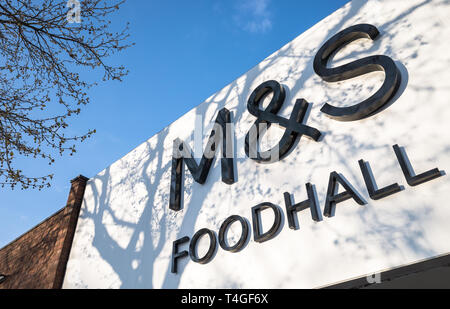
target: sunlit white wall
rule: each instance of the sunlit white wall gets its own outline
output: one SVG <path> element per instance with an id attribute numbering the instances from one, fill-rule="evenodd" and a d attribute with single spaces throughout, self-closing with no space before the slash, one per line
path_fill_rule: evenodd
<path id="1" fill-rule="evenodd" d="M 417 173 L 437 167 L 450 173 L 450 83 L 450 41 L 450 5 L 448 1 L 400 0 L 352 1 L 270 56 L 254 68 L 91 179 L 88 183 L 64 282 L 64 288 L 306 288 L 322 286 L 449 252 L 450 214 L 448 199 L 450 179 L 447 175 L 415 187 L 407 185 L 392 148 L 395 143 L 404 146 Z M 351 200 L 338 204 L 335 217 L 314 223 L 308 211 L 299 212 L 300 230 L 289 230 L 285 219 L 281 232 L 272 240 L 259 244 L 251 240 L 240 253 L 229 253 L 219 248 L 211 263 L 204 265 L 196 264 L 188 258 L 179 260 L 179 274 L 170 273 L 172 242 L 184 236 L 192 237 L 202 227 L 218 232 L 220 225 L 228 216 L 236 214 L 251 220 L 251 207 L 266 201 L 279 205 L 285 215 L 283 195 L 285 191 L 293 193 L 296 203 L 306 199 L 305 183 L 310 182 L 316 185 L 319 202 L 323 211 L 329 174 L 333 171 L 341 172 L 368 201 L 367 206 L 360 206 Z M 379 114 L 362 121 L 340 122 L 329 119 L 319 111 L 325 102 L 338 106 L 347 106 L 360 102 L 378 89 L 384 78 L 384 73 L 371 73 L 348 81 L 331 84 L 323 81 L 314 73 L 312 65 L 316 52 L 326 40 L 341 30 L 359 23 L 374 24 L 382 33 L 376 41 L 358 40 L 336 54 L 330 65 L 335 66 L 370 55 L 383 54 L 393 58 L 402 73 L 402 84 L 393 104 Z M 242 155 L 245 135 L 255 119 L 246 109 L 247 98 L 258 85 L 270 78 L 281 82 L 287 91 L 287 98 L 280 115 L 288 118 L 296 98 L 304 98 L 314 105 L 307 123 L 325 133 L 324 139 L 317 143 L 303 137 L 291 154 L 280 162 L 262 166 Z M 185 173 L 184 209 L 178 213 L 168 208 L 172 147 L 174 138 L 193 138 L 196 119 L 200 116 L 206 129 L 212 124 L 219 110 L 224 107 L 231 111 L 236 128 L 237 182 L 232 186 L 221 183 L 220 160 L 216 160 L 204 186 L 194 182 L 189 172 Z M 379 188 L 395 182 L 405 186 L 404 191 L 378 201 L 369 198 L 358 164 L 359 159 L 369 160 Z M 284 131 L 270 127 L 271 139 L 276 141 Z M 262 215 L 265 226 L 270 225 L 271 213 Z M 205 144 L 209 134 L 209 128 L 203 131 Z M 188 250 L 184 244 L 179 250 Z"/>

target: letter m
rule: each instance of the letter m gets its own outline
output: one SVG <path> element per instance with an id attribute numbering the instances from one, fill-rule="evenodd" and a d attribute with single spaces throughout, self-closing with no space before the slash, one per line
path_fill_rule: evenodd
<path id="1" fill-rule="evenodd" d="M 174 140 L 173 147 L 173 151 L 171 177 L 169 205 L 170 209 L 178 212 L 181 208 L 183 194 L 182 190 L 183 178 L 184 164 L 185 162 L 196 183 L 204 184 L 207 178 L 210 169 L 214 160 L 220 142 L 222 142 L 222 154 L 221 163 L 222 181 L 227 184 L 232 184 L 235 182 L 234 171 L 233 148 L 233 139 L 230 112 L 225 108 L 220 110 L 216 119 L 204 152 L 199 165 L 197 163 L 189 146 L 183 141 L 178 138 Z"/>

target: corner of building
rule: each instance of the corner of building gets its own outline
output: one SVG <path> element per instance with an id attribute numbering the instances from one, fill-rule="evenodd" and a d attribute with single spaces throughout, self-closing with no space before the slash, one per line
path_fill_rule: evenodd
<path id="1" fill-rule="evenodd" d="M 64 208 L 58 211 L 18 238 L 0 250 L 0 289 L 60 289 L 63 283 L 66 267 L 70 252 L 86 185 L 88 178 L 81 175 L 71 181 L 71 186 L 67 202 Z"/>

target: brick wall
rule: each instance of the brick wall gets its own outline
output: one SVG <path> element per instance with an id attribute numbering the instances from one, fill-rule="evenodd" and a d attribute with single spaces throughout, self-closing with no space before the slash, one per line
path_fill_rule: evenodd
<path id="1" fill-rule="evenodd" d="M 55 214 L 48 218 L 32 229 L 0 250 L 0 274 L 6 275 L 6 279 L 0 285 L 0 289 L 48 289 L 61 288 L 63 281 L 67 263 L 86 184 L 88 178 L 80 176 L 73 180 L 66 206 Z"/>

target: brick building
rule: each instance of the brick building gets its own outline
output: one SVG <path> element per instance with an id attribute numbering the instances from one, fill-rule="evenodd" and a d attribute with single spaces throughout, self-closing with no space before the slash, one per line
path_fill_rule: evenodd
<path id="1" fill-rule="evenodd" d="M 79 176 L 71 181 L 71 187 L 66 206 L 0 250 L 0 289 L 34 289 L 38 288 L 43 289 L 61 288 L 72 243 L 74 233 L 83 197 L 84 192 L 88 178 L 83 176 Z"/>

